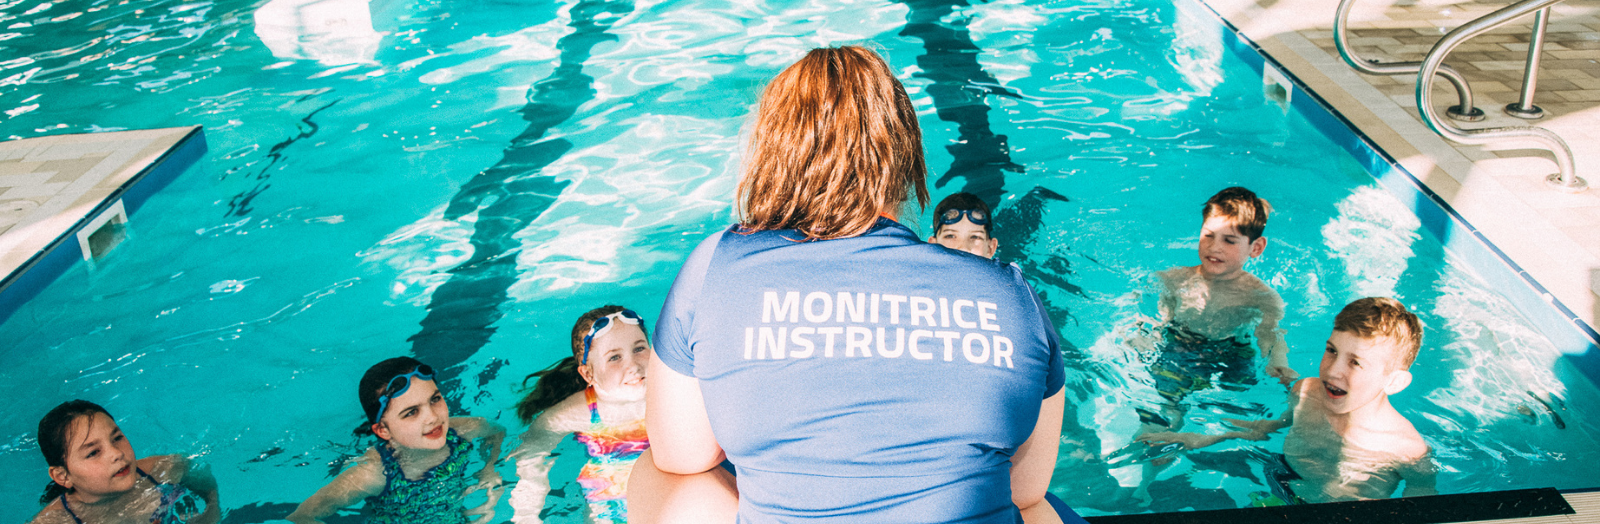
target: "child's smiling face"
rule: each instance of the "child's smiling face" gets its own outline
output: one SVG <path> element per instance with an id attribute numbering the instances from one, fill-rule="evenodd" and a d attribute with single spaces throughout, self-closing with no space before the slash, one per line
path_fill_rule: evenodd
<path id="1" fill-rule="evenodd" d="M 1201 260 L 1200 268 L 1206 276 L 1226 279 L 1235 277 L 1242 273 L 1245 262 L 1261 254 L 1266 244 L 1265 236 L 1258 238 L 1253 241 L 1239 231 L 1228 217 L 1213 214 L 1204 221 L 1199 242 L 1198 254 Z"/>
<path id="2" fill-rule="evenodd" d="M 68 430 L 64 467 L 50 467 L 50 476 L 56 483 L 73 490 L 76 500 L 92 503 L 104 497 L 127 492 L 133 488 L 138 476 L 135 471 L 137 458 L 129 442 L 115 422 L 103 412 L 74 419 Z"/>
<path id="3" fill-rule="evenodd" d="M 386 410 L 380 417 L 379 423 L 374 425 L 373 431 L 378 436 L 401 448 L 425 450 L 441 449 L 445 446 L 449 425 L 449 407 L 439 392 L 435 382 L 417 377 L 409 377 L 410 384 L 404 393 L 389 400 Z"/>
<path id="4" fill-rule="evenodd" d="M 930 240 L 947 248 L 964 251 L 987 258 L 992 258 L 997 248 L 997 240 L 990 237 L 983 226 L 975 224 L 963 216 L 959 222 L 947 225 L 941 225 L 935 236 Z"/>
<path id="5" fill-rule="evenodd" d="M 579 371 L 586 381 L 595 388 L 597 395 L 607 400 L 628 402 L 643 400 L 645 388 L 645 367 L 650 358 L 651 350 L 644 333 L 637 324 L 618 322 L 591 341 L 587 364 L 580 366 Z"/>
<path id="6" fill-rule="evenodd" d="M 1329 412 L 1336 414 L 1347 414 L 1369 405 L 1383 396 L 1397 393 L 1409 384 L 1410 376 L 1408 371 L 1394 368 L 1398 360 L 1399 344 L 1386 338 L 1365 337 L 1342 331 L 1334 331 L 1327 342 L 1319 371 L 1320 378 L 1324 391 L 1318 392 Z"/>

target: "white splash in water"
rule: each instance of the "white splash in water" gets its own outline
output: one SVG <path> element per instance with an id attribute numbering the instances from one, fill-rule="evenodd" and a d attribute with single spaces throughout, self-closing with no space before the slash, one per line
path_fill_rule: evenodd
<path id="1" fill-rule="evenodd" d="M 399 273 L 390 287 L 392 299 L 419 305 L 426 304 L 435 288 L 449 280 L 450 274 L 446 271 L 469 258 L 474 250 L 470 242 L 477 214 L 467 215 L 458 220 L 448 220 L 443 217 L 445 206 L 440 206 L 421 219 L 388 235 L 373 246 L 355 254 L 366 262 L 388 265 Z"/>
<path id="2" fill-rule="evenodd" d="M 552 68 L 560 54 L 555 45 L 561 38 L 571 33 L 570 4 L 560 9 L 554 19 L 539 25 L 527 27 L 512 33 L 498 36 L 480 35 L 463 42 L 450 45 L 447 51 L 419 59 L 415 65 L 420 65 L 423 61 L 448 56 L 458 56 L 475 54 L 487 49 L 500 49 L 493 54 L 450 66 L 438 68 L 421 75 L 418 80 L 425 84 L 436 85 L 450 83 L 475 74 L 504 71 L 510 64 L 547 64 Z M 549 68 L 544 66 L 538 74 L 548 74 Z M 516 99 L 515 104 L 526 103 Z"/>
<path id="3" fill-rule="evenodd" d="M 1487 288 L 1467 282 L 1464 275 L 1448 275 L 1437 284 L 1441 293 L 1434 305 L 1436 314 L 1446 320 L 1446 326 L 1429 326 L 1448 330 L 1455 342 L 1438 348 L 1425 345 L 1424 350 L 1439 353 L 1426 358 L 1445 369 L 1453 369 L 1450 387 L 1435 389 L 1428 398 L 1438 405 L 1454 413 L 1450 418 L 1458 421 L 1475 420 L 1477 427 L 1517 416 L 1518 407 L 1540 402 L 1528 394 L 1564 396 L 1567 387 L 1556 378 L 1554 369 L 1563 354 L 1541 334 L 1533 330 L 1507 302 Z"/>
<path id="4" fill-rule="evenodd" d="M 231 294 L 240 292 L 261 277 L 256 277 L 244 280 L 225 280 L 214 283 L 209 286 L 210 293 L 215 294 Z"/>
<path id="5" fill-rule="evenodd" d="M 1378 187 L 1365 186 L 1356 189 L 1352 194 L 1336 204 L 1339 214 L 1321 229 L 1325 244 L 1336 257 L 1343 262 L 1354 294 L 1351 298 L 1374 296 L 1394 296 L 1397 283 L 1407 267 L 1409 258 L 1413 256 L 1412 244 L 1420 238 L 1417 231 L 1420 227 L 1419 220 L 1391 195 Z"/>

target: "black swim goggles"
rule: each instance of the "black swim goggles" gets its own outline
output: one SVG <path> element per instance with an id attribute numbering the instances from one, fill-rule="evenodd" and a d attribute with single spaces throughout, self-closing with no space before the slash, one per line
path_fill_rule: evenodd
<path id="1" fill-rule="evenodd" d="M 373 416 L 371 423 L 376 424 L 386 411 L 389 400 L 402 395 L 409 389 L 411 376 L 423 380 L 432 381 L 434 377 L 434 370 L 426 364 L 417 365 L 411 372 L 393 377 L 388 383 L 383 394 L 380 394 L 378 399 L 379 405 L 378 409 Z"/>
<path id="2" fill-rule="evenodd" d="M 641 318 L 637 313 L 627 309 L 625 309 L 594 320 L 587 335 L 583 338 L 583 351 L 580 365 L 586 365 L 592 341 L 596 337 L 602 334 L 614 325 L 613 318 L 618 322 L 636 325 L 641 324 Z"/>
<path id="3" fill-rule="evenodd" d="M 956 209 L 952 208 L 945 211 L 938 219 L 941 225 L 952 225 L 960 222 L 964 216 L 972 223 L 979 226 L 986 226 L 989 222 L 989 217 L 986 211 L 979 209 Z"/>

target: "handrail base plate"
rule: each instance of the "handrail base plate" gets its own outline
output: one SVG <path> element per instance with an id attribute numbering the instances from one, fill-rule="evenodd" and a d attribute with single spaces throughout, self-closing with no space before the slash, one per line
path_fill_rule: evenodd
<path id="1" fill-rule="evenodd" d="M 1486 119 L 1486 115 L 1483 110 L 1476 107 L 1470 108 L 1470 111 L 1463 111 L 1461 105 L 1456 105 L 1448 108 L 1446 112 L 1448 117 L 1454 120 L 1466 122 L 1478 122 Z"/>
<path id="2" fill-rule="evenodd" d="M 1504 110 L 1507 115 L 1526 120 L 1536 120 L 1544 117 L 1545 113 L 1543 109 L 1536 105 L 1530 104 L 1527 110 L 1517 103 L 1507 104 Z"/>
<path id="3" fill-rule="evenodd" d="M 1563 181 L 1561 173 L 1556 173 L 1547 176 L 1545 180 L 1548 185 L 1555 189 L 1568 193 L 1579 193 L 1585 191 L 1588 187 L 1587 182 L 1582 178 L 1574 175 L 1572 182 L 1569 184 Z"/>

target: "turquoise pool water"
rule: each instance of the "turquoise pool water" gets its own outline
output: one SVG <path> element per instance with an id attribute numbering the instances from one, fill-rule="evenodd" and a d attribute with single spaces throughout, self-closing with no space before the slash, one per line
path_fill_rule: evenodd
<path id="1" fill-rule="evenodd" d="M 0 137 L 202 124 L 212 152 L 133 216 L 129 240 L 94 270 L 78 265 L 0 325 L 7 377 L 0 389 L 20 405 L 0 415 L 0 466 L 25 492 L 0 503 L 5 519 L 22 520 L 37 510 L 32 491 L 47 480 L 31 436 L 39 416 L 60 400 L 87 397 L 111 408 L 141 454 L 187 452 L 214 466 L 233 523 L 279 518 L 364 447 L 347 433 L 362 417 L 352 389 L 368 364 L 407 353 L 445 369 L 456 412 L 490 417 L 519 432 L 511 412 L 522 377 L 565 355 L 571 321 L 590 307 L 617 302 L 654 316 L 679 264 L 697 240 L 728 223 L 741 126 L 765 81 L 811 46 L 871 41 L 900 73 L 920 110 L 938 198 L 964 187 L 1000 200 L 1002 256 L 1020 261 L 1045 297 L 1067 342 L 1072 413 L 1053 490 L 1088 514 L 1237 507 L 1261 490 L 1258 465 L 1223 448 L 1188 454 L 1153 479 L 1103 467 L 1097 458 L 1123 446 L 1138 426 L 1133 409 L 1155 397 L 1139 355 L 1119 342 L 1119 330 L 1155 307 L 1145 284 L 1151 272 L 1193 262 L 1199 203 L 1222 186 L 1246 184 L 1275 204 L 1267 255 L 1248 267 L 1284 295 L 1292 366 L 1311 376 L 1335 311 L 1354 297 L 1393 294 L 1417 308 L 1429 330 L 1415 385 L 1393 399 L 1438 453 L 1444 493 L 1535 487 L 1592 488 L 1600 444 L 1592 410 L 1600 396 L 1526 320 L 1465 268 L 1356 162 L 1298 115 L 1263 95 L 1262 76 L 1223 48 L 1223 27 L 1197 4 L 1157 1 L 832 2 L 608 1 L 449 3 L 425 0 L 291 2 L 67 1 L 0 2 Z M 1208 393 L 1193 399 L 1190 428 L 1213 424 L 1221 416 L 1278 414 L 1283 388 L 1263 383 L 1239 394 Z M 550 520 L 576 521 L 581 512 L 574 478 L 582 451 L 563 445 Z M 1140 482 L 1151 482 L 1152 505 L 1139 505 L 1125 493 Z"/>

